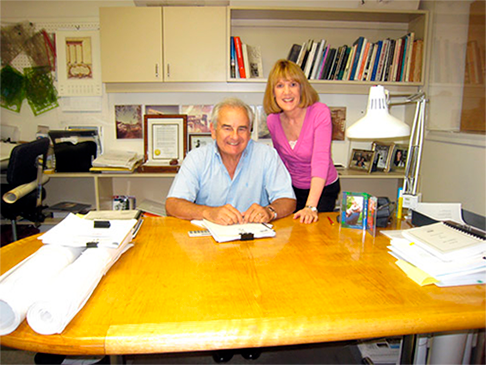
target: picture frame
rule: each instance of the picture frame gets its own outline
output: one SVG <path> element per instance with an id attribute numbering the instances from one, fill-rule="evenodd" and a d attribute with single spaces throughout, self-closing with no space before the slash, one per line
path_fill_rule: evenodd
<path id="1" fill-rule="evenodd" d="M 143 163 L 139 168 L 139 172 L 177 172 L 185 156 L 187 149 L 187 115 L 176 114 L 170 115 L 146 115 L 144 117 L 144 158 Z"/>
<path id="2" fill-rule="evenodd" d="M 201 147 L 205 145 L 213 142 L 213 138 L 212 138 L 211 134 L 204 133 L 202 134 L 189 134 L 189 151 L 193 149 Z"/>
<path id="3" fill-rule="evenodd" d="M 372 145 L 372 149 L 375 153 L 371 172 L 377 171 L 388 172 L 390 167 L 390 163 L 392 155 L 394 143 L 383 143 L 378 141 L 374 141 Z"/>
<path id="4" fill-rule="evenodd" d="M 351 155 L 350 160 L 348 166 L 349 169 L 362 171 L 370 173 L 373 165 L 375 151 L 371 150 L 357 149 L 353 149 Z"/>
<path id="5" fill-rule="evenodd" d="M 395 144 L 393 148 L 389 165 L 389 171 L 405 171 L 408 153 L 409 153 L 409 146 L 405 144 Z"/>
<path id="6" fill-rule="evenodd" d="M 345 191 L 342 193 L 341 210 L 341 217 L 340 221 L 343 228 L 350 228 L 366 230 L 367 226 L 368 200 L 370 196 L 369 194 L 360 192 L 349 192 Z"/>

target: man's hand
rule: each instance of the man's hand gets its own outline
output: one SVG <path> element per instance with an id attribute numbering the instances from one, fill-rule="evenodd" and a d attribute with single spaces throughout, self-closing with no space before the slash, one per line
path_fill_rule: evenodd
<path id="1" fill-rule="evenodd" d="M 269 210 L 256 203 L 253 203 L 247 211 L 243 213 L 243 222 L 246 223 L 264 223 L 269 222 L 273 219 L 273 214 L 270 214 Z"/>
<path id="2" fill-rule="evenodd" d="M 244 221 L 243 215 L 235 208 L 231 204 L 227 204 L 220 207 L 207 207 L 203 212 L 203 218 L 215 223 L 222 225 L 242 224 Z"/>

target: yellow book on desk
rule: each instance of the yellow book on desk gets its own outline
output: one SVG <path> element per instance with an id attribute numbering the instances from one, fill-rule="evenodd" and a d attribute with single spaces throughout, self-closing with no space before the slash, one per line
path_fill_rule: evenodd
<path id="1" fill-rule="evenodd" d="M 471 227 L 458 224 L 454 222 L 440 222 L 403 231 L 403 236 L 421 247 L 425 250 L 445 261 L 450 261 L 484 253 L 486 253 L 486 239 L 483 231 Z"/>

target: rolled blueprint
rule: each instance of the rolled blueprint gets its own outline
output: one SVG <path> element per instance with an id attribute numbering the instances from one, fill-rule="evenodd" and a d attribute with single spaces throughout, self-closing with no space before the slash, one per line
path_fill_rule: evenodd
<path id="1" fill-rule="evenodd" d="M 76 260 L 85 248 L 56 246 L 52 245 L 44 245 L 33 254 L 5 273 L 0 278 L 0 335 L 5 335 L 14 331 L 25 318 L 29 307 L 45 289 L 45 285 L 54 277 L 66 267 Z"/>
<path id="2" fill-rule="evenodd" d="M 28 194 L 34 190 L 38 188 L 37 180 L 32 181 L 32 182 L 17 186 L 17 187 L 7 192 L 3 195 L 3 199 L 6 203 L 13 204 L 19 199 Z M 46 175 L 42 175 L 41 184 L 45 184 L 50 178 Z"/>
<path id="3" fill-rule="evenodd" d="M 79 312 L 86 303 L 103 276 L 125 251 L 133 245 L 124 244 L 117 248 L 107 248 L 101 247 L 88 249 L 72 264 L 67 267 L 55 277 L 49 285 L 47 290 L 29 309 L 27 315 L 27 322 L 34 331 L 40 334 L 47 335 L 61 333 L 78 312 Z"/>

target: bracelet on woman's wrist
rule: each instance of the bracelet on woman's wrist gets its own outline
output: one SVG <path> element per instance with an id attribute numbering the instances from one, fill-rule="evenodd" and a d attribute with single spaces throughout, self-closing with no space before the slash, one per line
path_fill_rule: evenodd
<path id="1" fill-rule="evenodd" d="M 313 206 L 308 205 L 304 207 L 307 208 L 316 213 L 318 213 L 318 212 L 317 208 Z"/>

